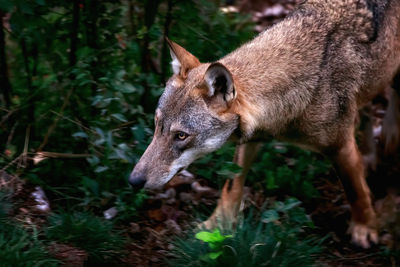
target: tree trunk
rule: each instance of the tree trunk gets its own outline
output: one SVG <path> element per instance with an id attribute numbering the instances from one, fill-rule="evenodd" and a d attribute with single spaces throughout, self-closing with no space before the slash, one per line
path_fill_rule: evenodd
<path id="1" fill-rule="evenodd" d="M 151 69 L 151 57 L 149 49 L 149 45 L 150 41 L 149 32 L 150 29 L 154 23 L 160 2 L 160 0 L 147 0 L 146 4 L 145 5 L 145 15 L 144 19 L 146 30 L 146 32 L 143 39 L 141 57 L 141 61 L 142 71 L 145 72 L 149 72 Z"/>
<path id="2" fill-rule="evenodd" d="M 97 25 L 99 4 L 97 0 L 88 0 L 86 6 L 86 37 L 88 47 L 97 52 L 99 48 L 98 43 L 99 42 L 98 37 L 98 32 Z M 98 66 L 98 62 L 101 58 L 96 55 L 96 60 L 91 61 L 90 66 L 91 64 L 91 71 L 94 81 L 97 81 L 99 77 Z M 97 88 L 96 83 L 91 83 L 91 94 L 93 98 L 96 94 Z M 91 117 L 94 117 L 96 114 L 96 110 L 93 106 L 91 109 Z"/>
<path id="3" fill-rule="evenodd" d="M 162 50 L 161 61 L 161 80 L 165 86 L 166 80 L 166 74 L 168 66 L 167 62 L 168 62 L 169 59 L 170 61 L 169 52 L 166 45 L 166 39 L 164 38 L 168 37 L 169 33 L 169 27 L 171 23 L 172 19 L 172 10 L 173 2 L 172 0 L 168 0 L 168 5 L 165 22 L 164 25 L 164 34 Z"/>
<path id="4" fill-rule="evenodd" d="M 160 0 L 147 0 L 145 4 L 145 14 L 144 19 L 146 30 L 147 30 L 144 36 L 141 48 L 141 65 L 143 73 L 150 73 L 152 65 L 152 61 L 150 52 L 149 47 L 150 39 L 149 34 L 149 30 L 154 23 L 160 2 Z M 152 98 L 149 85 L 148 85 L 146 80 L 143 85 L 145 90 L 141 98 L 141 103 L 146 113 L 152 112 L 154 109 L 153 103 L 151 103 Z"/>
<path id="5" fill-rule="evenodd" d="M 36 94 L 34 86 L 32 77 L 37 74 L 38 56 L 38 50 L 36 44 L 32 44 L 32 48 L 29 52 L 28 49 L 27 44 L 24 38 L 23 38 L 20 43 L 22 51 L 25 71 L 27 75 L 27 86 L 29 91 L 28 102 L 28 121 L 31 126 L 30 134 L 31 138 L 34 139 L 35 135 L 35 126 L 34 128 L 35 120 L 35 110 Z M 32 71 L 29 65 L 29 58 L 32 57 L 33 61 Z"/>
<path id="6" fill-rule="evenodd" d="M 135 13 L 133 0 L 129 0 L 128 2 L 129 6 L 128 16 L 129 16 L 130 30 L 130 34 L 132 37 L 135 33 L 136 29 L 136 27 L 134 19 Z"/>
<path id="7" fill-rule="evenodd" d="M 70 45 L 69 64 L 71 68 L 75 65 L 77 60 L 76 55 L 78 39 L 79 19 L 79 0 L 74 0 L 73 3 L 73 14 L 72 23 L 70 35 Z"/>
<path id="8" fill-rule="evenodd" d="M 11 103 L 10 96 L 12 89 L 9 80 L 8 72 L 6 54 L 6 45 L 5 36 L 2 23 L 1 23 L 0 34 L 0 84 L 5 103 L 7 108 L 9 108 Z M 5 17 L 5 13 L 3 13 L 0 9 L 0 22 L 4 21 L 3 20 L 4 15 Z"/>

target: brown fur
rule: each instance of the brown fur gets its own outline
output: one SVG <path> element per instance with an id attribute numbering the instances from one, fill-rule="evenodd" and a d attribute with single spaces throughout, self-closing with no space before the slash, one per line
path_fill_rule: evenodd
<path id="1" fill-rule="evenodd" d="M 309 0 L 304 3 L 290 16 L 215 63 L 200 64 L 195 57 L 178 45 L 169 41 L 175 74 L 168 83 L 157 110 L 155 135 L 153 141 L 132 173 L 131 180 L 146 179 L 146 187 L 152 188 L 162 186 L 180 169 L 187 167 L 194 159 L 219 147 L 230 137 L 239 143 L 237 162 L 244 166 L 243 173 L 225 185 L 220 202 L 214 214 L 204 225 L 208 227 L 215 227 L 218 221 L 233 221 L 239 208 L 246 174 L 253 157 L 246 156 L 252 148 L 250 141 L 259 141 L 271 136 L 323 153 L 334 161 L 352 208 L 352 221 L 350 229 L 353 242 L 367 248 L 370 241 L 377 242 L 375 216 L 371 203 L 370 192 L 365 180 L 364 166 L 354 138 L 354 124 L 359 108 L 390 84 L 400 67 L 400 0 Z M 176 133 L 187 132 L 187 140 L 176 140 Z"/>

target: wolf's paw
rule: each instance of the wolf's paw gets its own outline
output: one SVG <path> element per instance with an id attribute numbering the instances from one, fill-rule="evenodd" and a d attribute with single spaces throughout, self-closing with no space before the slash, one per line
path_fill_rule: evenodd
<path id="1" fill-rule="evenodd" d="M 215 213 L 205 221 L 197 225 L 197 229 L 200 230 L 212 230 L 218 228 L 218 229 L 231 230 L 235 227 L 236 219 L 226 219 L 226 217 L 223 217 Z"/>
<path id="2" fill-rule="evenodd" d="M 350 225 L 348 232 L 351 234 L 352 238 L 352 243 L 365 249 L 369 248 L 371 245 L 371 243 L 376 244 L 378 243 L 378 234 L 377 230 L 371 227 L 364 224 L 352 222 Z"/>
<path id="3" fill-rule="evenodd" d="M 212 230 L 216 228 L 217 228 L 217 226 L 216 219 L 214 217 L 210 217 L 209 219 L 198 224 L 197 227 L 198 230 Z"/>

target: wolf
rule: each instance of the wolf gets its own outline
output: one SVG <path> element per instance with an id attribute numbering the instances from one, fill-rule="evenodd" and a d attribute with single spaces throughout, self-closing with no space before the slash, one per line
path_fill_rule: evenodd
<path id="1" fill-rule="evenodd" d="M 162 188 L 175 175 L 186 168 L 196 159 L 219 148 L 228 140 L 238 144 L 233 161 L 243 168 L 234 178 L 226 181 L 216 208 L 210 218 L 201 225 L 207 228 L 215 228 L 219 222 L 234 222 L 239 210 L 246 176 L 261 142 L 273 137 L 323 154 L 333 162 L 351 207 L 351 218 L 349 232 L 354 243 L 365 248 L 378 241 L 378 236 L 375 213 L 372 206 L 370 190 L 365 180 L 365 169 L 355 138 L 356 119 L 359 109 L 388 86 L 392 85 L 400 70 L 400 0 L 309 0 L 303 2 L 286 18 L 219 60 L 211 63 L 202 63 L 184 48 L 172 41 L 167 40 L 171 52 L 173 75 L 168 81 L 155 112 L 155 129 L 152 141 L 131 173 L 129 181 L 134 187 L 150 189 Z"/>

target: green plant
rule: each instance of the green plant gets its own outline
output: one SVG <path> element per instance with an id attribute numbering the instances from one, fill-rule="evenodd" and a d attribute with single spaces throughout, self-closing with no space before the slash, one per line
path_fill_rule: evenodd
<path id="1" fill-rule="evenodd" d="M 300 202 L 293 198 L 289 198 L 284 202 L 275 202 L 270 209 L 267 209 L 258 216 L 251 213 L 246 218 L 239 221 L 236 229 L 231 233 L 232 237 L 228 239 L 226 234 L 222 235 L 218 232 L 210 233 L 205 238 L 207 242 L 201 242 L 193 238 L 177 240 L 173 251 L 174 259 L 169 262 L 171 266 L 282 266 L 313 266 L 314 262 L 315 256 L 322 251 L 322 244 L 323 239 L 318 240 L 316 237 L 308 234 L 307 230 L 314 227 L 312 221 L 305 213 L 303 208 L 299 207 Z M 211 238 L 215 238 L 216 247 L 212 248 L 208 245 L 213 239 Z M 210 250 L 217 253 L 210 255 Z"/>
<path id="2" fill-rule="evenodd" d="M 217 229 L 213 231 L 215 232 L 211 232 L 203 231 L 199 232 L 194 236 L 198 239 L 208 244 L 209 248 L 213 251 L 206 255 L 209 259 L 214 260 L 218 258 L 222 253 L 222 247 L 223 243 L 226 238 L 230 238 L 233 236 L 231 235 L 221 235 L 220 231 Z"/>
<path id="3" fill-rule="evenodd" d="M 265 187 L 267 195 L 288 195 L 296 197 L 306 201 L 318 197 L 319 194 L 313 184 L 314 178 L 322 175 L 326 175 L 331 165 L 327 160 L 316 154 L 293 146 L 273 141 L 266 144 L 260 153 L 259 159 L 253 165 L 249 176 L 249 180 L 259 180 L 263 177 L 263 183 Z"/>
<path id="4" fill-rule="evenodd" d="M 0 265 L 6 267 L 25 267 L 53 266 L 57 266 L 61 263 L 50 256 L 43 242 L 38 239 L 38 234 L 36 229 L 33 229 L 33 234 L 23 228 L 19 224 L 1 219 L 0 222 L 0 258 L 1 260 Z"/>
<path id="5" fill-rule="evenodd" d="M 24 266 L 38 266 L 57 266 L 60 262 L 52 258 L 49 254 L 43 242 L 39 238 L 40 233 L 34 225 L 29 231 L 21 226 L 21 225 L 8 216 L 13 207 L 12 198 L 12 192 L 5 190 L 0 190 L 0 265 L 5 267 Z"/>
<path id="6" fill-rule="evenodd" d="M 330 168 L 330 163 L 315 153 L 275 141 L 272 141 L 265 144 L 259 153 L 258 157 L 252 165 L 251 170 L 248 175 L 248 180 L 252 183 L 262 180 L 267 195 L 272 196 L 284 196 L 288 195 L 300 198 L 306 201 L 318 197 L 319 193 L 313 184 L 314 178 L 322 175 L 326 175 Z M 228 143 L 215 152 L 207 155 L 195 162 L 191 168 L 196 174 L 207 179 L 221 188 L 226 179 L 233 178 L 236 173 L 240 172 L 241 168 L 232 161 L 235 149 L 233 144 Z"/>
<path id="7" fill-rule="evenodd" d="M 232 160 L 234 153 L 235 147 L 232 143 L 228 143 L 214 153 L 208 154 L 196 161 L 191 168 L 196 175 L 203 177 L 207 179 L 212 183 L 216 185 L 221 189 L 226 179 L 230 179 L 234 178 L 235 174 L 240 172 L 241 168 L 236 164 Z"/>
<path id="8" fill-rule="evenodd" d="M 117 262 L 123 253 L 124 239 L 121 235 L 121 233 L 114 230 L 112 223 L 89 213 L 79 212 L 70 213 L 66 212 L 62 212 L 58 214 L 53 214 L 48 218 L 49 224 L 46 230 L 46 238 L 52 240 L 63 243 L 71 244 L 86 251 L 89 255 L 88 262 L 89 265 L 93 265 Z"/>
<path id="9" fill-rule="evenodd" d="M 130 1 L 124 2 L 112 0 L 100 1 L 20 1 L 12 0 L 0 5 L 1 14 L 5 15 L 4 39 L 6 54 L 5 62 L 9 69 L 10 90 L 5 97 L 12 99 L 7 109 L 0 109 L 1 117 L 7 120 L 1 122 L 0 138 L 4 146 L 0 147 L 0 165 L 7 165 L 24 151 L 51 151 L 68 155 L 66 159 L 62 157 L 47 159 L 25 170 L 22 176 L 35 185 L 40 185 L 47 192 L 53 206 L 69 207 L 84 206 L 86 210 L 99 212 L 116 205 L 124 219 L 135 215 L 137 204 L 142 203 L 142 193 L 132 193 L 132 201 L 127 198 L 129 173 L 150 142 L 153 129 L 153 114 L 157 101 L 165 86 L 165 82 L 170 73 L 170 56 L 163 40 L 164 34 L 186 47 L 203 61 L 210 61 L 227 53 L 254 36 L 253 25 L 250 16 L 238 14 L 223 14 L 215 2 L 204 0 L 176 1 Z M 11 163 L 7 171 L 14 172 L 20 165 Z M 232 166 L 220 170 L 226 174 L 236 168 Z M 154 8 L 146 8 L 147 3 L 157 3 Z M 77 154 L 86 156 L 73 157 Z"/>
<path id="10" fill-rule="evenodd" d="M 215 2 L 204 0 L 196 0 L 192 1 L 185 1 L 180 3 L 174 12 L 174 16 L 179 17 L 179 22 L 174 25 L 171 29 L 170 37 L 179 44 L 191 51 L 203 62 L 212 62 L 224 56 L 244 42 L 250 40 L 255 34 L 250 16 L 237 13 L 225 14 L 221 12 Z M 193 16 L 195 13 L 196 24 L 193 23 Z M 214 53 L 209 53 L 211 48 Z"/>
<path id="11" fill-rule="evenodd" d="M 0 250 L 1 266 L 8 266 L 12 267 L 17 266 L 57 266 L 60 262 L 54 259 L 52 259 L 43 245 L 40 241 L 32 239 L 32 236 L 27 231 L 17 227 L 8 227 L 4 228 L 4 224 L 0 226 L 4 229 L 0 232 Z"/>
<path id="12" fill-rule="evenodd" d="M 0 221 L 6 218 L 11 210 L 13 205 L 11 201 L 12 193 L 7 190 L 0 190 Z"/>

